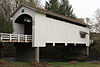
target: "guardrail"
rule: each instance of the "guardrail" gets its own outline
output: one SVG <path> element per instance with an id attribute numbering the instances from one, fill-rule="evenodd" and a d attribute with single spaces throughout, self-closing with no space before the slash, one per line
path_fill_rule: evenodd
<path id="1" fill-rule="evenodd" d="M 3 42 L 32 42 L 32 35 L 28 35 L 20 34 L 14 34 L 4 33 L 0 33 L 0 41 Z"/>

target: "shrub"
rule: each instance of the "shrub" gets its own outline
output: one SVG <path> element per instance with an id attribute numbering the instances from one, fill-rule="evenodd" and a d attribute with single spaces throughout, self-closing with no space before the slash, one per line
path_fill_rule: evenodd
<path id="1" fill-rule="evenodd" d="M 80 62 L 76 61 L 71 61 L 68 63 L 73 64 L 78 64 Z"/>
<path id="2" fill-rule="evenodd" d="M 96 45 L 96 44 L 90 47 L 90 57 L 94 59 L 100 59 L 100 45 Z"/>
<path id="3" fill-rule="evenodd" d="M 52 66 L 55 67 L 65 67 L 63 66 L 59 66 L 61 65 L 57 66 Z"/>
<path id="4" fill-rule="evenodd" d="M 100 64 L 100 62 L 98 61 L 93 61 L 92 64 Z"/>
<path id="5" fill-rule="evenodd" d="M 89 57 L 84 55 L 82 55 L 75 58 L 79 61 L 85 61 L 89 60 Z"/>
<path id="6" fill-rule="evenodd" d="M 46 65 L 51 65 L 51 64 L 47 62 L 44 62 L 41 64 Z"/>
<path id="7" fill-rule="evenodd" d="M 43 67 L 47 67 L 52 65 L 52 64 L 45 62 L 43 62 L 42 65 Z"/>
<path id="8" fill-rule="evenodd" d="M 0 59 L 0 64 L 5 65 L 7 64 L 7 62 L 3 60 Z"/>
<path id="9" fill-rule="evenodd" d="M 35 62 L 30 63 L 30 66 L 33 67 L 47 67 L 51 65 L 52 64 L 45 62 L 41 63 Z"/>
<path id="10" fill-rule="evenodd" d="M 36 62 L 32 62 L 30 65 L 30 66 L 37 67 L 37 65 L 40 63 Z"/>

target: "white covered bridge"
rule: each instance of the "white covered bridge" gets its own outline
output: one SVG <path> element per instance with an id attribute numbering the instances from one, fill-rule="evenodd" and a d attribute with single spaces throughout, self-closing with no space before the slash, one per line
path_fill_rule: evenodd
<path id="1" fill-rule="evenodd" d="M 82 45 L 86 46 L 87 54 L 89 54 L 90 39 L 89 36 L 89 29 L 85 24 L 72 19 L 55 13 L 49 11 L 34 7 L 26 6 L 27 5 L 22 5 L 12 14 L 11 19 L 13 21 L 13 25 L 14 31 L 12 34 L 6 33 L 1 33 L 0 36 L 0 41 L 2 42 L 6 42 L 13 43 L 18 46 L 16 46 L 18 55 L 17 59 L 24 60 L 30 59 L 30 61 L 35 59 L 35 61 L 39 61 L 39 48 L 43 47 L 47 47 L 45 46 L 50 43 L 51 44 L 56 47 L 57 43 L 62 43 L 66 46 L 72 44 L 75 46 L 79 45 L 80 44 L 84 44 Z M 32 45 L 27 47 L 26 45 L 20 46 L 21 45 L 25 43 L 25 44 L 29 44 Z M 35 56 L 35 58 L 32 57 Z M 21 51 L 23 52 L 20 52 Z M 34 53 L 36 54 L 33 54 Z"/>

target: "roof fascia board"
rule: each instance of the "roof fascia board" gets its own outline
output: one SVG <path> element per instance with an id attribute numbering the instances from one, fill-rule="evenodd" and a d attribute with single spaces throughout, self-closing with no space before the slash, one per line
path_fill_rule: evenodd
<path id="1" fill-rule="evenodd" d="M 22 7 L 25 7 L 30 9 L 36 11 L 36 9 L 30 7 L 23 4 L 21 4 L 11 15 L 12 18 L 16 12 Z"/>
<path id="2" fill-rule="evenodd" d="M 62 16 L 64 15 L 59 15 L 50 11 L 48 11 L 34 7 L 33 8 L 30 6 L 23 4 L 21 4 L 14 12 L 11 16 L 12 18 L 13 16 L 20 8 L 24 6 L 25 7 L 37 12 L 44 14 L 49 14 L 60 17 L 65 19 L 79 24 L 85 25 L 87 24 L 79 23 L 79 21 L 72 19 L 68 17 Z"/>

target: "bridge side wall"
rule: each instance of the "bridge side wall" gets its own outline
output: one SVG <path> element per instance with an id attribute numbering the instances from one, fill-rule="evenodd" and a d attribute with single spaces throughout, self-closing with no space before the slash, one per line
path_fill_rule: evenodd
<path id="1" fill-rule="evenodd" d="M 87 27 L 77 26 L 79 25 L 71 24 L 71 23 L 58 20 L 51 18 L 46 17 L 46 15 L 45 14 L 37 13 L 36 12 L 35 21 L 35 42 L 34 46 L 37 47 L 46 47 L 46 43 L 53 43 L 55 46 L 55 43 L 63 43 L 68 44 L 66 43 L 71 43 L 78 44 L 76 43 L 81 44 L 86 44 L 86 46 L 90 46 L 89 41 L 89 35 L 88 35 L 87 34 L 85 38 L 81 38 L 80 33 L 80 31 L 87 32 L 89 34 L 89 30 Z"/>

